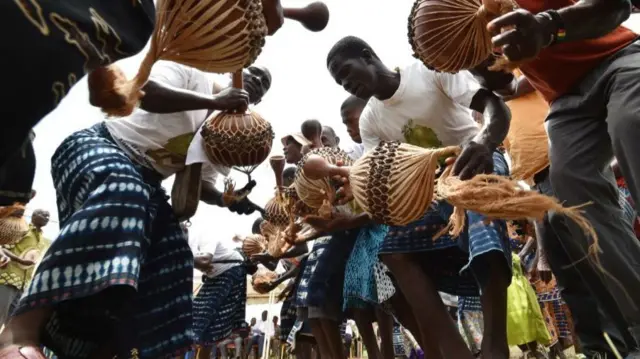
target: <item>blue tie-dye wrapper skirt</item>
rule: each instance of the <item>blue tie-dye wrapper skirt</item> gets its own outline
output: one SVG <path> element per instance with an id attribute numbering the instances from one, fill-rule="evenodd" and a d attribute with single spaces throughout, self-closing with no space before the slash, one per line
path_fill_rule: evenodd
<path id="1" fill-rule="evenodd" d="M 380 303 L 378 283 L 377 278 L 376 271 L 381 264 L 378 255 L 379 250 L 388 232 L 388 227 L 384 225 L 370 225 L 361 228 L 357 239 L 346 266 L 343 293 L 344 300 L 343 307 L 345 310 L 349 308 L 366 308 Z"/>
<path id="2" fill-rule="evenodd" d="M 449 218 L 453 211 L 453 206 L 443 201 L 433 203 L 431 207 L 422 218 L 406 226 L 390 226 L 389 231 L 380 248 L 379 254 L 414 253 L 420 253 L 420 260 L 424 269 L 434 281 L 438 291 L 461 296 L 478 296 L 479 288 L 485 285 L 489 279 L 487 264 L 477 260 L 489 253 L 498 252 L 503 254 L 507 278 L 511 277 L 510 269 L 512 261 L 508 234 L 505 222 L 499 220 L 487 221 L 486 217 L 471 211 L 467 211 L 467 221 L 463 233 L 455 239 L 447 234 L 433 239 L 441 230 L 447 226 Z M 503 155 L 498 152 L 493 152 L 494 173 L 499 175 L 508 176 L 509 172 L 508 167 Z"/>
<path id="3" fill-rule="evenodd" d="M 238 265 L 213 278 L 203 277 L 203 285 L 194 300 L 193 305 L 194 331 L 196 344 L 200 346 L 211 346 L 228 337 L 233 333 L 244 328 L 246 307 L 247 291 L 246 277 L 247 273 L 245 266 Z"/>
<path id="4" fill-rule="evenodd" d="M 185 235 L 179 225 L 161 185 L 162 176 L 133 162 L 114 141 L 103 123 L 73 134 L 63 141 L 53 155 L 51 170 L 57 196 L 60 232 L 43 258 L 15 311 L 15 315 L 46 307 L 53 312 L 41 333 L 42 343 L 60 357 L 71 359 L 91 358 L 106 348 L 119 357 L 162 358 L 175 356 L 189 349 L 193 341 L 192 322 L 193 256 Z"/>
<path id="5" fill-rule="evenodd" d="M 280 338 L 283 342 L 287 340 L 288 336 L 294 326 L 297 319 L 296 294 L 297 289 L 301 281 L 305 266 L 307 261 L 307 257 L 304 257 L 298 265 L 299 271 L 295 278 L 293 287 L 284 300 L 281 309 Z"/>

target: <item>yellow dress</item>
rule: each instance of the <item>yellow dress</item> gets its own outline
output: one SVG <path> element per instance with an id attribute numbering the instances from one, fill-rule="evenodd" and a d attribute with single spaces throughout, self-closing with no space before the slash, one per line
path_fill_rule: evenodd
<path id="1" fill-rule="evenodd" d="M 529 281 L 524 275 L 519 257 L 515 254 L 512 254 L 513 266 L 513 275 L 511 284 L 508 288 L 507 293 L 507 332 L 508 342 L 509 346 L 522 345 L 532 342 L 536 342 L 543 345 L 549 345 L 551 341 L 551 337 L 548 331 L 534 290 Z"/>

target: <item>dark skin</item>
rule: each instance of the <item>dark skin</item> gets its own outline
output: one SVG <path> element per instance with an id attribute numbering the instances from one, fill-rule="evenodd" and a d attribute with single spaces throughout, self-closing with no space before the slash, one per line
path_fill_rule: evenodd
<path id="1" fill-rule="evenodd" d="M 488 24 L 487 29 L 496 35 L 492 39 L 493 47 L 499 47 L 508 59 L 512 61 L 518 61 L 535 58 L 541 50 L 549 45 L 553 35 L 558 31 L 558 25 L 546 16 L 533 13 L 523 9 L 518 9 L 495 19 Z M 631 6 L 627 0 L 581 0 L 570 6 L 557 10 L 562 19 L 566 36 L 562 42 L 566 42 L 597 38 L 606 35 L 627 20 L 631 13 Z M 507 30 L 500 33 L 501 28 Z"/>
<path id="2" fill-rule="evenodd" d="M 218 86 L 212 89 L 211 95 L 178 88 L 150 79 L 143 88 L 145 95 L 141 101 L 140 106 L 143 110 L 153 113 L 171 113 L 198 110 L 233 110 L 250 104 L 258 104 L 271 86 L 271 76 L 268 70 L 262 67 L 253 66 L 243 71 L 244 89 L 237 89 L 230 86 L 223 89 Z"/>
<path id="3" fill-rule="evenodd" d="M 321 139 L 323 146 L 328 147 L 333 147 L 337 148 L 338 147 L 340 142 L 340 138 L 336 135 L 335 131 L 332 127 L 328 126 L 323 126 L 321 135 Z"/>
<path id="4" fill-rule="evenodd" d="M 284 154 L 286 163 L 291 164 L 295 164 L 299 162 L 302 158 L 302 145 L 293 139 L 292 137 L 288 137 L 285 145 L 283 149 Z"/>
<path id="5" fill-rule="evenodd" d="M 492 153 L 505 138 L 509 129 L 510 119 L 510 112 L 502 100 L 490 91 L 481 88 L 473 97 L 470 108 L 483 114 L 486 120 L 479 134 L 468 143 L 464 145 L 461 153 L 454 163 L 453 174 L 464 180 L 481 173 L 491 173 L 493 169 Z M 386 66 L 368 50 L 364 49 L 358 57 L 349 58 L 336 55 L 328 64 L 328 69 L 334 80 L 348 92 L 357 97 L 364 99 L 372 96 L 382 101 L 388 99 L 396 92 L 400 85 L 400 74 Z"/>
<path id="6" fill-rule="evenodd" d="M 364 107 L 360 106 L 354 106 L 341 109 L 341 116 L 343 124 L 347 127 L 347 132 L 352 140 L 356 143 L 362 143 L 362 140 L 360 136 L 359 125 L 359 119 Z"/>

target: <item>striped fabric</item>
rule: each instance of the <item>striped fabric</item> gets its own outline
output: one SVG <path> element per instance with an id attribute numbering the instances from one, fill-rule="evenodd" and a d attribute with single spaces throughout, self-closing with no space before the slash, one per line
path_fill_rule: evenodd
<path id="1" fill-rule="evenodd" d="M 246 268 L 242 265 L 237 265 L 213 278 L 203 277 L 203 285 L 193 302 L 193 310 L 195 341 L 198 346 L 208 346 L 213 345 L 229 336 L 234 332 L 244 327 L 245 323 L 246 300 L 247 296 L 246 277 Z"/>
<path id="2" fill-rule="evenodd" d="M 59 146 L 52 158 L 52 175 L 56 191 L 61 228 L 58 238 L 54 241 L 37 268 L 32 281 L 16 309 L 17 315 L 39 308 L 52 308 L 53 312 L 42 334 L 42 343 L 58 355 L 67 359 L 86 359 L 107 340 L 117 343 L 113 350 L 121 357 L 136 351 L 143 358 L 161 358 L 180 354 L 192 345 L 192 303 L 193 255 L 163 191 L 160 176 L 135 164 L 115 143 L 102 123 L 90 128 L 74 133 Z"/>

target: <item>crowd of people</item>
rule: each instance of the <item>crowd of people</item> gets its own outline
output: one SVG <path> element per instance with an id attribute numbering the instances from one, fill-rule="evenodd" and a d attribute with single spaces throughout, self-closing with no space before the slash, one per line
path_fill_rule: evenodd
<path id="1" fill-rule="evenodd" d="M 173 209 L 161 181 L 186 170 L 197 175 L 200 201 L 245 216 L 262 209 L 241 190 L 226 194 L 216 188 L 219 177 L 228 177 L 230 169 L 211 162 L 204 152 L 200 130 L 211 113 L 236 110 L 260 102 L 274 80 L 268 69 L 255 65 L 242 70 L 244 89 L 213 81 L 205 72 L 176 62 L 160 61 L 153 66 L 138 107 L 130 116 L 108 120 L 69 135 L 51 156 L 51 173 L 56 193 L 60 232 L 52 242 L 42 236 L 50 214 L 42 209 L 33 212 L 29 228 L 6 239 L 0 252 L 0 312 L 4 327 L 0 335 L 0 359 L 45 358 L 43 349 L 65 359 L 106 358 L 179 358 L 190 352 L 207 359 L 234 343 L 236 357 L 255 348 L 258 356 L 267 354 L 263 346 L 272 336 L 276 355 L 282 347 L 298 358 L 345 358 L 353 320 L 370 359 L 420 356 L 430 359 L 508 359 L 516 346 L 529 358 L 565 358 L 568 346 L 587 359 L 640 358 L 640 247 L 637 204 L 640 200 L 640 95 L 638 34 L 620 25 L 632 12 L 628 0 L 516 0 L 519 7 L 489 22 L 493 46 L 519 68 L 513 72 L 490 71 L 495 55 L 468 71 L 440 73 L 418 60 L 402 68 L 391 68 L 365 40 L 350 35 L 338 40 L 326 56 L 326 74 L 351 95 L 336 110 L 355 146 L 344 149 L 334 129 L 313 119 L 292 125 L 290 133 L 278 134 L 287 164 L 282 188 L 296 192 L 308 154 L 332 154 L 355 162 L 389 141 L 427 148 L 460 146 L 460 155 L 440 162 L 463 182 L 486 172 L 529 183 L 531 190 L 555 197 L 566 206 L 579 206 L 598 236 L 596 260 L 587 256 L 592 241 L 582 229 L 559 213 L 548 213 L 544 218 L 507 221 L 466 210 L 464 230 L 457 237 L 446 232 L 454 207 L 444 200 L 435 200 L 420 219 L 404 226 L 380 223 L 356 206 L 348 177 L 331 179 L 338 195 L 328 216 L 293 211 L 296 231 L 284 231 L 291 246 L 277 256 L 270 252 L 247 255 L 232 241 L 213 235 L 195 251 L 188 244 L 188 230 Z M 31 103 L 16 113 L 2 111 L 7 125 L 0 135 L 0 224 L 17 223 L 35 193 L 32 188 L 36 158 L 32 128 L 54 108 L 78 77 L 142 50 L 154 28 L 155 8 L 152 0 L 91 2 L 1 2 L 5 33 L 11 33 L 6 56 L 8 75 L 30 73 L 34 81 L 15 80 L 3 100 L 18 104 L 28 92 Z M 282 286 L 280 323 L 263 313 L 259 321 L 246 323 L 247 275 L 258 276 L 281 267 L 285 270 L 266 284 L 270 291 Z M 278 0 L 262 2 L 268 34 L 275 34 L 284 19 Z M 194 267 L 204 273 L 202 287 L 193 295 Z M 321 128 L 321 144 L 302 133 L 304 129 Z M 259 218 L 251 232 L 264 235 L 268 220 Z M 42 66 L 44 58 L 56 66 Z"/>

